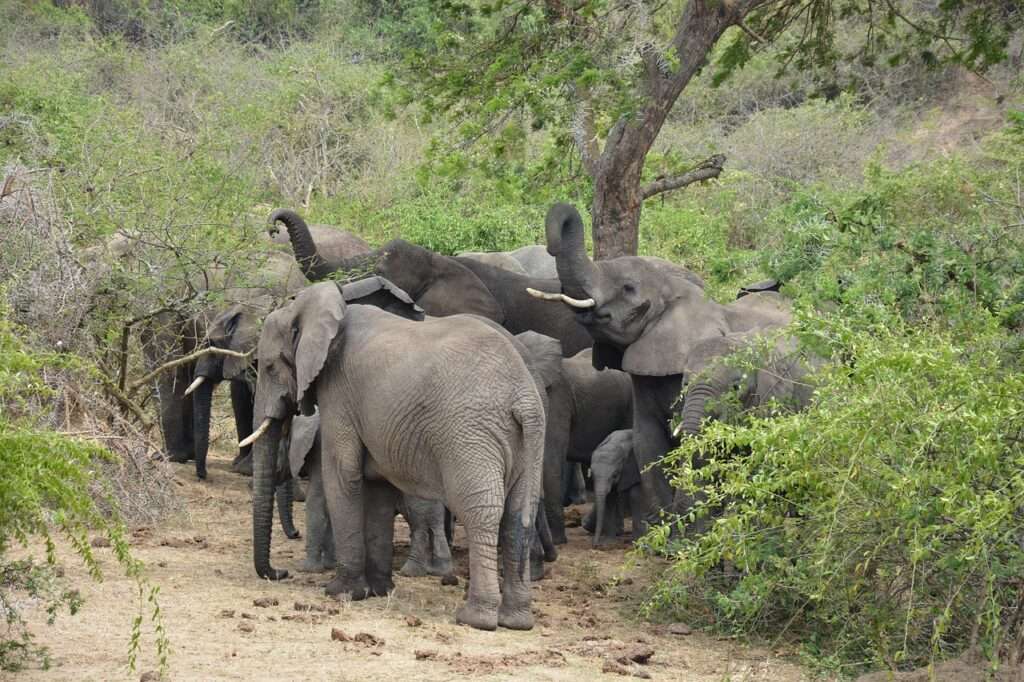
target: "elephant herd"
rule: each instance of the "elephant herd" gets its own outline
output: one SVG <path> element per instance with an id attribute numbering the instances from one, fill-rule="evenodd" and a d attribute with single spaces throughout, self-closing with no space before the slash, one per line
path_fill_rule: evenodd
<path id="1" fill-rule="evenodd" d="M 278 209 L 270 216 L 271 241 L 290 242 L 295 258 L 273 253 L 257 282 L 209 317 L 194 342 L 231 352 L 204 355 L 185 375 L 162 377 L 159 394 L 166 445 L 172 461 L 195 459 L 197 476 L 205 479 L 212 391 L 217 382 L 229 381 L 240 449 L 232 468 L 253 475 L 253 553 L 257 575 L 276 581 L 288 573 L 269 564 L 274 494 L 286 534 L 296 536 L 290 514 L 291 493 L 299 476 L 308 476 L 305 570 L 336 569 L 326 591 L 361 599 L 391 591 L 394 515 L 400 509 L 410 524 L 411 554 L 401 572 L 408 575 L 434 574 L 452 583 L 449 541 L 451 515 L 465 527 L 471 580 L 456 621 L 481 629 L 530 629 L 530 580 L 542 576 L 541 560 L 555 560 L 555 545 L 566 541 L 563 511 L 570 462 L 588 465 L 593 477 L 595 511 L 590 520 L 595 543 L 621 532 L 627 510 L 632 516 L 634 537 L 665 512 L 685 512 L 695 501 L 671 486 L 658 461 L 684 437 L 698 433 L 705 418 L 717 416 L 724 395 L 736 395 L 744 408 L 805 405 L 812 389 L 802 379 L 812 366 L 785 331 L 792 318 L 788 305 L 771 287 L 753 286 L 728 305 L 707 298 L 701 278 L 679 265 L 654 257 L 621 257 L 594 263 L 585 252 L 583 219 L 571 205 L 557 204 L 547 213 L 546 247 L 526 247 L 510 253 L 445 256 L 396 238 L 375 250 L 346 232 L 306 224 L 296 212 Z M 755 368 L 741 369 L 733 358 L 760 350 Z"/>

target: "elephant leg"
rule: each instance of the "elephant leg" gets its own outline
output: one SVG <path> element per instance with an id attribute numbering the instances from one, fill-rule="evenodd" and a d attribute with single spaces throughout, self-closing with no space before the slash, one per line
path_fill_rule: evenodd
<path id="1" fill-rule="evenodd" d="M 632 376 L 634 400 L 634 416 L 633 433 L 634 455 L 641 472 L 641 483 L 646 501 L 645 520 L 657 521 L 661 511 L 673 511 L 674 492 L 665 474 L 657 462 L 672 449 L 673 442 L 668 428 L 669 408 L 680 390 L 681 376 L 677 375 L 673 377 L 654 377 Z"/>
<path id="2" fill-rule="evenodd" d="M 553 540 L 550 528 L 547 522 L 547 516 L 542 505 L 538 505 L 539 509 L 536 519 L 536 536 L 542 550 L 545 562 L 551 563 L 557 560 L 558 554 L 557 549 Z"/>
<path id="3" fill-rule="evenodd" d="M 326 592 L 331 595 L 347 594 L 354 600 L 365 599 L 369 594 L 369 586 L 366 579 L 366 564 L 364 528 L 364 508 L 363 447 L 351 425 L 343 425 L 333 421 L 322 422 L 321 463 L 324 491 L 326 497 L 338 560 L 335 578 L 326 585 Z"/>
<path id="4" fill-rule="evenodd" d="M 503 573 L 502 597 L 498 615 L 498 624 L 506 628 L 518 630 L 532 630 L 534 621 L 530 606 L 531 602 L 530 583 L 530 552 L 535 536 L 534 520 L 537 512 L 535 504 L 531 505 L 525 493 L 527 486 L 522 478 L 514 486 L 507 499 L 506 506 L 501 522 L 501 534 Z"/>
<path id="5" fill-rule="evenodd" d="M 386 480 L 372 480 L 363 482 L 366 493 L 364 508 L 364 521 L 366 550 L 366 578 L 372 596 L 385 596 L 395 588 L 392 579 L 392 571 L 395 507 L 399 494 L 397 489 Z"/>
<path id="6" fill-rule="evenodd" d="M 629 488 L 628 496 L 632 518 L 632 537 L 633 541 L 637 541 L 646 534 L 648 528 L 642 513 L 638 511 L 634 512 L 633 510 L 643 510 L 643 494 L 641 486 L 637 485 Z"/>
<path id="7" fill-rule="evenodd" d="M 296 539 L 300 537 L 299 531 L 295 528 L 293 514 L 294 488 L 296 481 L 292 478 L 277 485 L 275 491 L 275 497 L 277 502 L 278 512 L 282 530 L 289 539 Z"/>
<path id="8" fill-rule="evenodd" d="M 454 525 L 453 516 L 450 510 L 445 506 L 444 527 L 444 535 L 450 548 L 454 548 L 454 542 L 453 538 L 454 534 Z"/>
<path id="9" fill-rule="evenodd" d="M 252 433 L 253 411 L 254 398 L 252 390 L 247 381 L 242 381 L 230 381 L 230 394 L 238 441 L 242 441 Z M 232 462 L 232 470 L 238 473 L 252 474 L 251 445 L 240 449 L 238 454 L 234 458 Z M 242 465 L 243 459 L 248 464 Z"/>
<path id="10" fill-rule="evenodd" d="M 582 464 L 577 462 L 570 465 L 568 490 L 569 504 L 585 504 L 587 500 L 586 493 L 586 483 L 583 475 Z"/>
<path id="11" fill-rule="evenodd" d="M 320 464 L 319 448 L 315 446 L 308 459 L 310 476 L 306 502 L 306 530 L 307 534 L 306 551 L 306 558 L 302 566 L 302 571 L 313 572 L 321 572 L 334 566 L 334 541 L 327 510 Z"/>
<path id="12" fill-rule="evenodd" d="M 430 501 L 405 494 L 401 508 L 402 513 L 405 518 L 410 530 L 410 551 L 406 561 L 398 572 L 402 575 L 408 577 L 422 577 L 430 574 L 431 548 L 430 534 L 426 516 L 429 511 Z"/>
<path id="13" fill-rule="evenodd" d="M 192 411 L 192 399 L 183 394 L 191 380 L 190 367 L 181 366 L 171 371 L 162 372 L 157 379 L 157 387 L 161 424 L 168 460 L 179 463 L 187 462 L 195 458 L 193 434 Z"/>
<path id="14" fill-rule="evenodd" d="M 452 501 L 456 506 L 454 510 L 462 522 L 466 532 L 469 549 L 470 577 L 466 602 L 456 611 L 456 622 L 485 630 L 496 630 L 498 623 L 498 610 L 501 602 L 497 566 L 498 534 L 502 516 L 502 506 L 492 503 L 495 491 L 486 489 L 474 495 L 456 489 Z M 492 484 L 496 489 L 500 499 L 504 497 L 502 480 L 498 478 Z M 482 485 L 474 480 L 473 485 Z"/>
<path id="15" fill-rule="evenodd" d="M 568 450 L 571 425 L 570 408 L 557 396 L 553 396 L 549 402 L 548 419 L 545 434 L 545 446 L 542 477 L 544 508 L 554 544 L 563 544 L 567 542 L 563 510 L 563 489 L 567 478 L 563 477 L 563 471 L 567 469 L 566 460 Z"/>

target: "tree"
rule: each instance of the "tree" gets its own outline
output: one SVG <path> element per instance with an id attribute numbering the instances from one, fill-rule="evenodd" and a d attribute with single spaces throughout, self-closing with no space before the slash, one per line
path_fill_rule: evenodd
<path id="1" fill-rule="evenodd" d="M 574 154 L 594 185 L 591 209 L 595 258 L 637 253 L 639 220 L 644 199 L 720 175 L 726 158 L 718 154 L 697 163 L 679 164 L 672 173 L 653 179 L 645 176 L 645 160 L 675 103 L 695 75 L 715 57 L 716 83 L 747 62 L 754 51 L 775 43 L 784 67 L 827 66 L 842 58 L 922 59 L 931 64 L 950 60 L 978 70 L 1005 58 L 1009 35 L 1023 15 L 1021 0 L 945 0 L 932 10 L 919 10 L 905 0 L 618 0 L 501 0 L 474 2 L 423 0 L 433 12 L 432 32 L 410 48 L 395 81 L 430 114 L 444 114 L 457 124 L 455 148 L 464 148 L 486 138 L 493 158 L 506 153 L 509 145 L 526 139 L 527 129 L 551 131 L 555 156 Z M 839 55 L 833 40 L 839 20 L 858 28 L 862 41 L 855 55 Z M 715 50 L 724 35 L 727 45 Z"/>

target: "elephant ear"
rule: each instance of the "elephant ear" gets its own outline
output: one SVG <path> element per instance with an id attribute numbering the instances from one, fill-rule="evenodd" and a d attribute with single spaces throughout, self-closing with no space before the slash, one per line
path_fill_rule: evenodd
<path id="1" fill-rule="evenodd" d="M 319 431 L 320 419 L 319 411 L 310 416 L 301 415 L 293 417 L 292 421 L 288 457 L 292 478 L 298 478 L 314 445 Z"/>
<path id="2" fill-rule="evenodd" d="M 536 376 L 540 378 L 543 383 L 543 388 L 547 389 L 560 377 L 562 370 L 562 346 L 558 340 L 548 336 L 531 331 L 516 334 L 515 338 L 519 340 L 526 349 L 527 355 L 526 359 Z"/>
<path id="3" fill-rule="evenodd" d="M 430 254 L 431 258 L 429 266 L 430 282 L 417 297 L 416 302 L 429 314 L 435 316 L 445 316 L 462 313 L 476 314 L 502 324 L 505 320 L 504 312 L 494 295 L 472 270 L 473 261 L 469 259 L 462 260 L 437 254 Z"/>
<path id="4" fill-rule="evenodd" d="M 297 385 L 296 401 L 301 404 L 323 367 L 332 342 L 339 332 L 346 308 L 346 304 L 339 288 L 332 281 L 313 285 L 300 293 L 293 304 L 299 308 L 293 327 L 293 333 L 297 334 L 295 342 L 295 361 Z"/>
<path id="5" fill-rule="evenodd" d="M 671 301 L 661 315 L 647 325 L 643 334 L 627 348 L 623 356 L 622 369 L 630 374 L 648 376 L 667 376 L 686 373 L 687 359 L 694 346 L 705 339 L 723 335 L 728 332 L 724 314 L 717 305 L 694 297 L 683 297 Z"/>
<path id="6" fill-rule="evenodd" d="M 622 350 L 603 342 L 595 342 L 592 347 L 591 359 L 593 367 L 598 370 L 610 369 L 619 370 L 623 369 L 623 360 L 624 354 Z"/>
<path id="7" fill-rule="evenodd" d="M 344 300 L 349 304 L 357 304 L 372 305 L 407 319 L 422 321 L 424 317 L 424 310 L 414 302 L 408 293 L 386 278 L 378 276 L 373 276 L 367 278 L 344 284 L 341 289 Z"/>

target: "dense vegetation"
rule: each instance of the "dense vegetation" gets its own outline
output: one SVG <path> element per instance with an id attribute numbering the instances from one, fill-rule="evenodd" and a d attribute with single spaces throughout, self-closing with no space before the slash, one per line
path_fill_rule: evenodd
<path id="1" fill-rule="evenodd" d="M 728 632 L 796 642 L 812 664 L 844 673 L 872 667 L 907 667 L 978 648 L 993 662 L 1020 659 L 1024 621 L 1022 576 L 1021 333 L 1024 323 L 1024 101 L 1019 60 L 995 67 L 982 79 L 955 67 L 930 67 L 927 59 L 907 59 L 896 65 L 847 62 L 827 84 L 812 68 L 778 74 L 777 52 L 755 52 L 719 86 L 711 69 L 699 73 L 673 111 L 647 160 L 646 175 L 675 171 L 688 160 L 724 152 L 729 162 L 719 179 L 647 202 L 640 226 L 640 251 L 682 263 L 706 277 L 712 296 L 727 301 L 742 283 L 777 276 L 800 308 L 797 332 L 808 348 L 831 360 L 810 411 L 774 419 L 751 416 L 716 425 L 672 455 L 680 485 L 706 486 L 714 521 L 707 536 L 671 541 L 664 527 L 643 543 L 670 561 L 644 608 L 649 618 L 682 618 Z M 554 199 L 589 205 L 593 189 L 577 158 L 555 151 L 562 140 L 540 128 L 524 130 L 512 145 L 485 154 L 441 142 L 459 139 L 453 122 L 395 102 L 389 76 L 398 55 L 431 27 L 426 3 L 318 2 L 137 3 L 117 0 L 56 4 L 19 0 L 0 7 L 0 165 L 45 208 L 45 230 L 0 242 L 0 283 L 7 301 L 0 330 L 0 501 L 13 494 L 31 506 L 0 505 L 0 546 L 48 534 L 49 510 L 63 510 L 72 541 L 91 567 L 84 528 L 103 527 L 121 544 L 118 517 L 86 503 L 80 477 L 102 454 L 91 444 L 54 434 L 69 427 L 49 419 L 45 385 L 67 361 L 52 351 L 58 342 L 97 387 L 116 383 L 120 369 L 141 374 L 137 348 L 121 344 L 134 320 L 181 298 L 181 287 L 214 259 L 240 266 L 271 206 L 294 206 L 318 222 L 339 224 L 377 242 L 399 235 L 442 252 L 506 249 L 542 241 L 542 216 Z M 100 244 L 119 229 L 145 237 L 142 252 L 100 276 L 108 294 L 101 309 L 86 309 L 60 293 L 73 280 L 57 257 Z M 714 454 L 710 466 L 694 473 L 687 461 L 698 449 Z M 49 497 L 33 494 L 48 474 L 65 481 Z M 4 212 L 4 225 L 24 223 Z"/>

